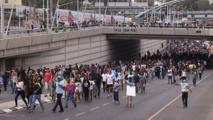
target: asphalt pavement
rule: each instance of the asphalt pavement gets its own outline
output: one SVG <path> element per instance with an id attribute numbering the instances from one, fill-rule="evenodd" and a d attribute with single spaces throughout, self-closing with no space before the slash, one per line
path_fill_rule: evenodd
<path id="1" fill-rule="evenodd" d="M 213 96 L 211 92 L 213 88 L 212 89 L 213 82 L 211 79 L 213 75 L 210 70 L 206 70 L 203 75 L 203 78 L 209 74 L 210 74 L 206 79 L 200 82 L 197 86 L 192 89 L 193 93 L 189 94 L 189 103 L 188 108 L 183 108 L 181 98 L 176 98 L 181 94 L 180 87 L 167 83 L 167 77 L 164 79 L 155 79 L 151 82 L 147 83 L 146 90 L 145 94 L 138 93 L 136 97 L 133 97 L 133 103 L 131 107 L 126 107 L 126 100 L 125 96 L 126 90 L 121 90 L 119 96 L 120 100 L 120 104 L 113 103 L 113 98 L 107 98 L 107 93 L 103 93 L 101 90 L 101 98 L 93 98 L 93 102 L 86 102 L 82 100 L 78 103 L 76 108 L 73 107 L 71 100 L 69 102 L 69 108 L 64 109 L 64 113 L 60 113 L 56 111 L 56 113 L 52 113 L 51 111 L 54 106 L 53 102 L 44 105 L 45 109 L 45 113 L 41 113 L 41 107 L 37 106 L 33 113 L 30 113 L 25 109 L 2 115 L 0 115 L 0 120 L 39 120 L 46 120 L 50 119 L 55 120 L 108 120 L 146 120 L 150 118 L 154 120 L 200 120 L 209 119 L 213 118 L 211 112 L 213 111 L 212 106 L 212 100 Z M 189 84 L 191 88 L 192 82 L 190 79 Z M 62 103 L 64 107 L 65 101 L 63 98 Z"/>

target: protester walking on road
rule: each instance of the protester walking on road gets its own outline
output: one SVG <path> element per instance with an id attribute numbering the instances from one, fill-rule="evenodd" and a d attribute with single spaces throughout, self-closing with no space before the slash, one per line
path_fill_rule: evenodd
<path id="1" fill-rule="evenodd" d="M 126 95 L 126 106 L 132 106 L 132 96 L 130 96 Z M 130 88 L 133 84 L 134 86 L 134 83 L 132 79 L 133 78 L 129 76 L 127 81 L 126 82 L 127 85 L 130 85 Z"/>
<path id="2" fill-rule="evenodd" d="M 118 102 L 116 103 L 120 104 L 119 99 L 119 94 L 120 86 L 118 82 L 118 78 L 117 81 L 116 79 L 113 87 L 114 95 L 114 103 Z"/>
<path id="3" fill-rule="evenodd" d="M 7 91 L 7 87 L 8 83 L 9 75 L 7 72 L 5 72 L 2 77 L 3 79 L 4 91 Z"/>
<path id="4" fill-rule="evenodd" d="M 94 77 L 90 76 L 89 83 L 90 81 L 90 100 L 88 101 L 92 101 L 93 93 L 93 91 L 95 84 L 94 80 L 92 78 Z"/>
<path id="5" fill-rule="evenodd" d="M 72 101 L 75 108 L 77 106 L 75 101 L 74 98 L 74 85 L 71 81 L 70 83 L 70 79 L 67 79 L 67 83 L 65 87 L 66 89 L 66 93 L 67 91 L 66 97 L 65 108 L 68 108 L 68 103 L 69 97 Z"/>
<path id="6" fill-rule="evenodd" d="M 192 93 L 192 90 L 189 88 L 188 83 L 186 82 L 186 80 L 182 80 L 182 82 L 179 84 L 179 83 L 172 83 L 178 86 L 181 86 L 181 92 L 182 92 L 182 102 L 183 102 L 183 108 L 187 107 L 188 106 L 188 90 Z M 187 89 L 189 89 L 187 90 Z"/>
<path id="7" fill-rule="evenodd" d="M 57 77 L 58 76 L 54 75 L 52 80 L 50 81 L 50 85 L 52 96 L 52 102 L 55 103 L 56 99 L 56 83 L 57 79 L 56 81 Z"/>
<path id="8" fill-rule="evenodd" d="M 199 77 L 200 81 L 202 77 L 203 70 L 200 66 L 198 69 Z"/>
<path id="9" fill-rule="evenodd" d="M 168 70 L 168 84 L 172 82 L 172 69 L 170 67 Z"/>
<path id="10" fill-rule="evenodd" d="M 103 91 L 104 93 L 106 89 L 106 85 L 107 73 L 105 69 L 103 74 L 102 75 L 102 79 L 103 87 Z"/>
<path id="11" fill-rule="evenodd" d="M 47 96 L 49 90 L 50 95 L 49 93 L 49 96 L 51 96 L 50 86 L 49 82 L 52 78 L 52 74 L 49 69 L 48 67 L 44 76 L 45 78 L 44 82 L 45 81 L 44 85 L 45 84 L 46 95 L 43 97 L 47 97 L 48 95 Z"/>
<path id="12" fill-rule="evenodd" d="M 181 78 L 182 80 L 186 80 L 188 73 L 187 74 L 187 69 L 186 68 L 182 71 Z"/>
<path id="13" fill-rule="evenodd" d="M 42 109 L 42 112 L 44 112 L 44 107 L 41 100 L 41 91 L 42 91 L 40 83 L 38 82 L 38 78 L 34 78 L 34 83 L 35 81 L 34 85 L 34 89 L 33 100 L 31 105 L 31 109 L 28 111 L 31 113 L 33 111 L 35 103 L 35 102 L 37 99 Z"/>
<path id="14" fill-rule="evenodd" d="M 107 91 L 108 93 L 107 97 L 108 99 L 111 95 L 112 98 L 113 87 L 113 85 L 115 78 L 114 73 L 113 75 L 111 70 L 109 70 L 109 75 L 108 73 L 106 83 L 107 87 Z M 109 95 L 109 93 L 110 93 L 110 94 Z"/>
<path id="15" fill-rule="evenodd" d="M 88 101 L 89 99 L 89 95 L 90 83 L 88 79 L 88 77 L 85 77 L 83 82 L 83 86 L 84 90 L 83 89 L 85 97 L 85 101 Z"/>
<path id="16" fill-rule="evenodd" d="M 58 81 L 56 82 L 56 86 L 57 100 L 55 105 L 52 111 L 52 112 L 56 113 L 55 112 L 59 104 L 60 108 L 60 111 L 58 112 L 64 112 L 63 106 L 62 105 L 61 98 L 63 94 L 63 90 L 65 87 L 64 83 L 65 82 L 61 81 L 61 77 L 59 75 L 58 77 Z"/>
<path id="17" fill-rule="evenodd" d="M 198 77 L 198 74 L 196 69 L 193 69 L 192 72 L 193 85 L 196 86 L 196 81 Z"/>
<path id="18" fill-rule="evenodd" d="M 15 107 L 18 107 L 18 98 L 20 94 L 21 96 L 21 97 L 28 109 L 28 107 L 27 103 L 25 99 L 24 85 L 21 79 L 21 76 L 20 78 L 19 76 L 18 81 L 15 88 L 17 89 L 16 95 L 15 98 L 15 105 L 16 103 Z"/>

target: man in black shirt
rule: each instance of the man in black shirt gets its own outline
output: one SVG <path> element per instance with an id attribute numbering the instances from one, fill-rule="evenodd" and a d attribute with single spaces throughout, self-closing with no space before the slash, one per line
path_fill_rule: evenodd
<path id="1" fill-rule="evenodd" d="M 96 88 L 95 93 L 95 97 L 94 95 L 95 99 L 98 92 L 98 98 L 100 98 L 100 92 L 101 82 L 102 78 L 101 73 L 98 73 L 95 80 L 95 86 Z"/>
<path id="2" fill-rule="evenodd" d="M 44 112 L 44 107 L 41 100 L 41 92 L 42 88 L 41 90 L 41 85 L 38 81 L 38 78 L 34 78 L 35 83 L 34 84 L 34 91 L 33 100 L 31 104 L 31 109 L 28 111 L 31 113 L 33 111 L 36 99 L 38 100 L 40 105 L 42 109 L 42 112 Z"/>

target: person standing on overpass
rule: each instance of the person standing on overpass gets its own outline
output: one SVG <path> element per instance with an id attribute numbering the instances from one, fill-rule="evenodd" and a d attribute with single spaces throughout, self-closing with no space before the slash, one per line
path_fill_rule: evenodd
<path id="1" fill-rule="evenodd" d="M 185 81 L 187 80 L 182 80 L 182 82 L 180 83 L 171 83 L 177 85 L 177 86 L 181 86 L 182 97 L 183 107 L 183 108 L 187 107 L 188 103 L 187 105 L 188 95 L 188 89 L 192 94 L 192 91 L 189 87 L 187 82 Z"/>

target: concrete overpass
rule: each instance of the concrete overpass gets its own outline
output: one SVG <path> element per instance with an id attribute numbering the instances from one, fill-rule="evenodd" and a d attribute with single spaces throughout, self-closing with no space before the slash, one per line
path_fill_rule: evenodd
<path id="1" fill-rule="evenodd" d="M 118 27 L 93 27 L 92 29 L 88 29 L 76 31 L 60 33 L 56 33 L 48 35 L 39 35 L 15 38 L 11 38 L 0 40 L 0 65 L 2 70 L 15 66 L 18 67 L 23 67 L 27 68 L 29 66 L 36 69 L 41 65 L 52 68 L 57 65 L 74 65 L 75 63 L 82 64 L 101 63 L 105 63 L 112 59 L 118 59 L 137 58 L 139 53 L 143 56 L 148 51 L 154 52 L 159 49 L 161 49 L 161 44 L 166 42 L 166 40 L 171 39 L 178 39 L 176 38 L 185 39 L 211 39 L 213 35 L 213 30 L 209 29 L 204 29 L 196 30 L 198 29 L 172 28 L 150 28 Z"/>

